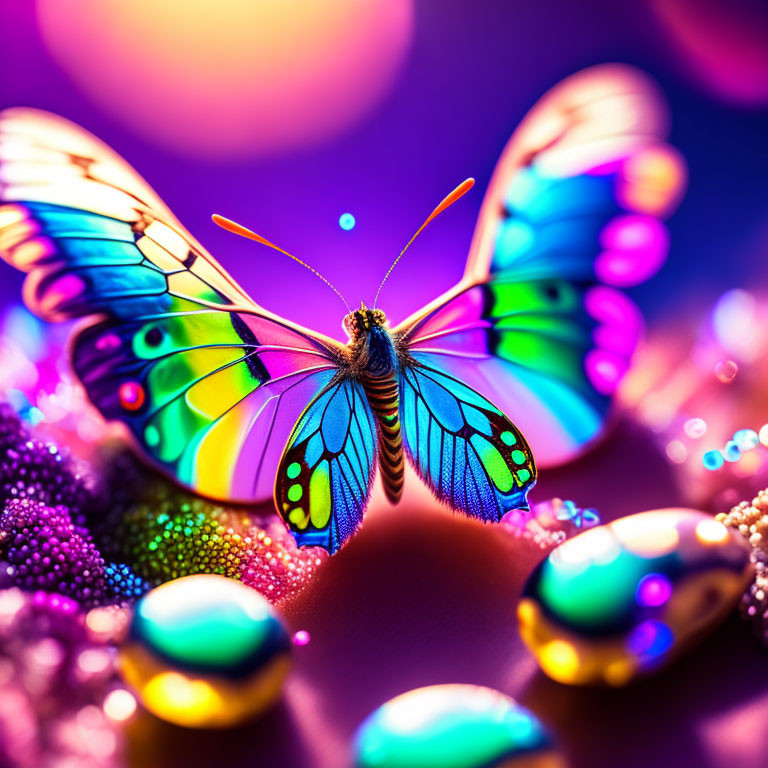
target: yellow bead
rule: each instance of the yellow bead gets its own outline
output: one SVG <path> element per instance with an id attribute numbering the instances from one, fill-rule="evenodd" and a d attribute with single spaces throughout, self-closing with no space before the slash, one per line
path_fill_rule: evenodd
<path id="1" fill-rule="evenodd" d="M 119 651 L 119 665 L 122 676 L 144 707 L 162 719 L 184 726 L 200 728 L 230 727 L 255 716 L 276 701 L 291 665 L 289 637 L 270 604 L 255 590 L 231 579 L 209 573 L 179 578 L 153 590 L 137 603 L 132 621 L 130 638 Z"/>

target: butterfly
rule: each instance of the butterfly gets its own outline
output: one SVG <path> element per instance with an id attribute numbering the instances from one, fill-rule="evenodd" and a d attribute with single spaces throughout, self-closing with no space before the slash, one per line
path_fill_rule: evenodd
<path id="1" fill-rule="evenodd" d="M 529 436 L 540 464 L 553 465 L 574 457 L 602 433 L 612 396 L 640 334 L 640 313 L 619 289 L 653 275 L 667 253 L 666 231 L 661 221 L 677 204 L 684 182 L 684 166 L 677 152 L 665 143 L 665 111 L 653 84 L 643 74 L 626 67 L 602 66 L 573 75 L 547 93 L 518 128 L 501 157 L 484 200 L 464 276 L 454 288 L 393 328 L 377 304 L 347 312 L 342 322 L 349 338 L 345 344 L 271 313 L 255 303 L 177 219 L 140 176 L 103 142 L 65 119 L 35 109 L 13 108 L 0 113 L 0 256 L 27 274 L 23 291 L 26 305 L 51 322 L 86 316 L 93 321 L 73 333 L 72 367 L 90 399 L 106 419 L 124 424 L 141 454 L 183 485 L 213 499 L 259 503 L 273 495 L 277 510 L 299 544 L 337 550 L 360 525 L 378 464 L 389 501 L 401 498 L 406 458 L 442 503 L 484 521 L 496 521 L 509 510 L 526 508 L 537 471 Z M 295 257 L 250 230 L 223 217 L 213 217 L 220 226 Z M 417 232 L 470 188 L 468 179 L 441 203 Z"/>

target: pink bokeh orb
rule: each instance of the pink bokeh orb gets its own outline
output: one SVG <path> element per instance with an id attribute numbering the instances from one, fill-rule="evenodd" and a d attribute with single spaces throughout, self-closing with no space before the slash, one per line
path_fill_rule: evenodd
<path id="1" fill-rule="evenodd" d="M 750 0 L 652 0 L 651 7 L 659 23 L 672 42 L 671 54 L 681 61 L 693 79 L 710 94 L 728 103 L 746 106 L 763 106 L 768 103 L 768 3 Z"/>
<path id="2" fill-rule="evenodd" d="M 226 0 L 130 0 L 37 0 L 39 32 L 52 56 L 77 85 L 97 104 L 144 137 L 182 153 L 221 159 L 270 154 L 330 139 L 364 118 L 382 99 L 400 71 L 413 34 L 413 0 Z"/>

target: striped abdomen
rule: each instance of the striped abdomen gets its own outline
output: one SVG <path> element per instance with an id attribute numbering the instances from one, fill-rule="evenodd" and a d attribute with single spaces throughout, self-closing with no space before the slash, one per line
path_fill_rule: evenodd
<path id="1" fill-rule="evenodd" d="M 379 466 L 381 470 L 385 493 L 391 503 L 396 504 L 401 498 L 404 479 L 404 458 L 399 411 L 399 385 L 396 370 L 377 376 L 369 373 L 364 376 L 363 384 L 372 410 L 377 418 L 380 428 Z"/>

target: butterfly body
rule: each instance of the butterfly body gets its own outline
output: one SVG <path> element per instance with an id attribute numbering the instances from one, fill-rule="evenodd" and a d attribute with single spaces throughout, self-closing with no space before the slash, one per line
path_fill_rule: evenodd
<path id="1" fill-rule="evenodd" d="M 350 336 L 350 350 L 354 369 L 360 371 L 361 381 L 370 406 L 377 420 L 379 439 L 378 463 L 386 496 L 391 503 L 396 504 L 401 498 L 404 479 L 404 453 L 400 418 L 399 373 L 403 351 L 398 352 L 396 339 L 388 328 L 385 314 L 380 310 L 368 310 L 362 302 L 361 309 L 346 316 L 343 324 Z"/>

